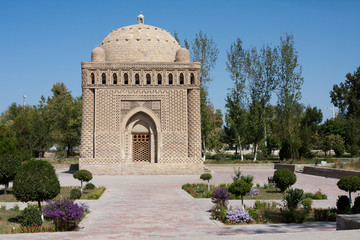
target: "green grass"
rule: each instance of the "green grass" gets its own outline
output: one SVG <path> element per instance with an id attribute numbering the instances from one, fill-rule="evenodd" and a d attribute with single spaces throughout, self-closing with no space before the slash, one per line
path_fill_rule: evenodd
<path id="1" fill-rule="evenodd" d="M 18 228 L 18 227 L 22 226 L 18 223 L 18 218 L 20 217 L 21 213 L 21 211 L 7 210 L 0 210 L 0 234 L 6 234 L 10 233 L 11 229 L 14 227 Z M 43 226 L 48 227 L 54 227 L 51 222 L 52 221 L 44 220 Z"/>
<path id="2" fill-rule="evenodd" d="M 90 190 L 83 190 L 83 192 L 81 198 L 82 199 L 99 199 L 105 190 L 107 188 L 103 187 L 97 187 L 97 188 Z M 4 195 L 4 191 L 2 190 L 0 190 L 0 202 L 17 202 L 17 200 L 13 194 L 11 192 L 12 188 L 8 189 L 8 194 L 6 195 Z M 77 188 L 79 189 L 81 187 L 61 187 L 61 190 L 59 194 L 56 198 L 57 199 L 63 198 L 65 197 L 69 198 L 70 197 L 70 193 L 72 189 Z"/>
<path id="3" fill-rule="evenodd" d="M 223 187 L 228 187 L 228 185 L 226 184 L 214 185 L 210 185 L 210 191 L 208 191 L 208 189 L 207 184 L 199 183 L 195 184 L 183 184 L 182 189 L 189 193 L 189 194 L 195 198 L 211 198 L 211 196 L 212 192 L 218 188 Z M 279 192 L 276 188 L 272 187 L 268 188 L 260 187 L 261 188 L 255 187 L 260 190 L 259 191 L 259 195 L 253 196 L 245 196 L 244 199 L 247 199 L 252 200 L 250 199 L 259 200 L 282 200 L 284 196 L 283 197 L 283 193 Z M 235 198 L 235 196 L 233 196 L 229 199 L 233 200 L 236 199 L 242 199 L 240 198 Z"/>

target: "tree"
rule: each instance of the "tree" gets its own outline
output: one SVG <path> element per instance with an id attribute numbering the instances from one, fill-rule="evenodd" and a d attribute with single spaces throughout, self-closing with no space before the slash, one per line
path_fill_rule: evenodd
<path id="1" fill-rule="evenodd" d="M 74 178 L 80 180 L 81 182 L 81 193 L 83 189 L 83 182 L 86 181 L 84 182 L 89 182 L 93 177 L 91 172 L 87 170 L 80 170 L 76 171 L 73 175 Z"/>
<path id="2" fill-rule="evenodd" d="M 30 145 L 32 150 L 35 154 L 35 155 L 39 157 L 44 156 L 44 154 L 52 145 L 53 147 L 53 142 L 51 137 L 49 133 L 50 133 L 50 127 L 47 121 L 46 122 L 45 109 L 46 103 L 44 97 L 42 97 L 40 102 L 38 106 L 37 107 L 36 106 L 32 115 L 32 126 L 30 134 Z"/>
<path id="3" fill-rule="evenodd" d="M 8 128 L 8 127 L 4 125 L 0 125 L 0 184 L 4 184 L 5 188 L 4 189 L 4 193 L 6 196 L 9 183 L 14 179 L 16 172 L 17 168 L 22 164 L 18 156 L 19 154 L 17 147 L 17 141 L 15 137 L 15 133 Z"/>
<path id="4" fill-rule="evenodd" d="M 226 98 L 226 103 L 225 107 L 227 108 L 225 132 L 227 136 L 228 143 L 234 143 L 237 156 L 237 150 L 239 146 L 241 159 L 243 162 L 243 151 L 242 151 L 246 141 L 245 139 L 247 128 L 247 123 L 246 100 L 246 96 L 245 87 L 246 87 L 245 52 L 242 46 L 242 41 L 238 38 L 230 47 L 230 49 L 227 53 L 227 57 L 226 68 L 230 75 L 230 77 L 234 83 L 233 89 L 232 87 Z"/>
<path id="5" fill-rule="evenodd" d="M 44 109 L 45 117 L 46 121 L 50 127 L 50 133 L 54 143 L 58 144 L 60 148 L 66 151 L 67 158 L 72 153 L 75 147 L 80 145 L 81 119 L 81 99 L 77 98 L 73 98 L 70 91 L 66 87 L 63 83 L 58 82 L 53 86 L 52 90 L 53 96 L 47 99 L 47 104 Z"/>
<path id="6" fill-rule="evenodd" d="M 339 188 L 340 189 L 348 192 L 349 194 L 349 199 L 350 207 L 352 202 L 351 197 L 351 193 L 360 190 L 360 177 L 356 176 L 345 176 L 338 181 L 337 185 Z"/>
<path id="7" fill-rule="evenodd" d="M 315 137 L 318 132 L 319 128 L 319 124 L 321 123 L 323 116 L 321 110 L 316 107 L 311 108 L 313 107 L 308 106 L 305 110 L 304 117 L 302 118 L 301 127 L 301 131 L 300 135 L 302 140 L 302 143 L 299 151 L 300 157 L 304 157 L 308 158 L 312 157 L 311 149 L 315 148 L 316 142 L 314 142 Z"/>
<path id="8" fill-rule="evenodd" d="M 353 74 L 349 73 L 346 75 L 346 79 L 344 83 L 342 81 L 339 85 L 335 84 L 332 91 L 330 93 L 331 101 L 335 106 L 339 108 L 340 112 L 345 116 L 346 120 L 347 129 L 346 134 L 346 141 L 348 145 L 347 147 L 350 152 L 352 156 L 357 156 L 360 144 L 360 131 L 358 127 L 360 124 L 360 68 L 359 66 Z"/>
<path id="9" fill-rule="evenodd" d="M 212 175 L 209 173 L 205 173 L 201 175 L 200 178 L 200 179 L 204 181 L 208 181 L 208 191 L 210 191 L 210 187 L 209 182 L 211 178 L 212 180 Z"/>
<path id="10" fill-rule="evenodd" d="M 276 76 L 277 72 L 277 64 L 278 55 L 277 48 L 273 49 L 269 46 L 263 46 L 259 51 L 255 48 L 253 48 L 249 51 L 247 51 L 247 65 L 246 67 L 248 75 L 249 84 L 250 104 L 249 108 L 250 114 L 249 125 L 251 134 L 249 135 L 250 141 L 254 147 L 254 161 L 256 161 L 258 149 L 260 145 L 264 144 L 265 140 L 267 125 L 266 109 L 271 98 L 272 92 L 276 89 L 277 80 Z"/>
<path id="11" fill-rule="evenodd" d="M 348 117 L 352 116 L 360 118 L 360 65 L 353 74 L 347 73 L 345 83 L 340 83 L 339 85 L 335 84 L 332 91 L 330 93 L 331 101 L 334 105 L 334 106 L 338 107 L 340 111 Z"/>
<path id="12" fill-rule="evenodd" d="M 278 84 L 277 92 L 278 98 L 277 115 L 279 127 L 278 128 L 282 148 L 288 145 L 291 158 L 296 158 L 298 155 L 298 150 L 301 144 L 300 133 L 300 120 L 298 102 L 301 98 L 301 87 L 303 83 L 303 77 L 301 77 L 302 69 L 298 62 L 298 53 L 295 48 L 294 38 L 292 34 L 288 34 L 280 37 L 280 46 L 278 46 L 278 51 L 279 55 L 278 62 L 277 78 Z"/>
<path id="13" fill-rule="evenodd" d="M 60 184 L 54 168 L 49 162 L 41 160 L 30 160 L 19 167 L 13 182 L 13 191 L 14 195 L 18 200 L 23 202 L 36 201 L 38 202 L 39 209 L 43 220 L 43 218 L 41 202 L 47 200 L 55 198 L 60 192 Z"/>
<path id="14" fill-rule="evenodd" d="M 274 172 L 273 180 L 274 180 L 276 187 L 280 189 L 282 191 L 280 192 L 285 192 L 285 190 L 291 186 L 296 183 L 296 175 L 291 170 L 284 168 L 283 169 L 279 169 Z"/>
<path id="15" fill-rule="evenodd" d="M 244 209 L 243 196 L 247 195 L 245 194 L 251 191 L 251 187 L 246 181 L 242 180 L 237 180 L 230 184 L 229 189 L 228 189 L 231 194 L 233 194 L 238 197 L 241 196 L 242 211 L 243 210 L 244 212 Z"/>
<path id="16" fill-rule="evenodd" d="M 212 80 L 210 73 L 215 66 L 219 51 L 213 39 L 201 31 L 196 34 L 194 39 L 190 45 L 192 61 L 196 61 L 201 63 L 200 76 L 201 90 L 200 94 L 201 114 L 201 124 L 202 144 L 202 148 L 205 161 L 206 155 L 207 142 L 206 139 L 210 132 L 214 130 L 213 125 L 210 114 L 210 102 L 207 95 L 206 84 Z M 185 39 L 185 45 L 187 48 L 189 47 L 187 42 Z"/>

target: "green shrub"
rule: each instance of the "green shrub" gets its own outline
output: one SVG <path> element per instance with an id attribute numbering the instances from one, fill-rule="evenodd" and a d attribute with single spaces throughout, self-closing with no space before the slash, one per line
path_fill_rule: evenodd
<path id="1" fill-rule="evenodd" d="M 205 173 L 201 175 L 200 178 L 201 180 L 206 181 L 210 181 L 208 180 L 212 179 L 212 175 L 209 173 Z"/>
<path id="2" fill-rule="evenodd" d="M 20 211 L 19 205 L 17 204 L 15 204 L 11 210 L 16 212 Z"/>
<path id="3" fill-rule="evenodd" d="M 72 189 L 70 193 L 70 199 L 74 200 L 79 199 L 80 199 L 82 194 L 81 195 L 81 190 L 79 189 Z"/>
<path id="4" fill-rule="evenodd" d="M 86 181 L 84 182 L 89 182 L 93 177 L 91 172 L 87 170 L 80 170 L 76 171 L 73 175 L 74 178 L 80 180 L 81 182 L 81 192 L 83 188 L 83 182 Z"/>
<path id="5" fill-rule="evenodd" d="M 37 206 L 33 205 L 28 205 L 22 212 L 21 217 L 19 218 L 21 225 L 26 226 L 31 226 L 29 227 L 36 226 L 41 226 L 42 224 L 41 215 L 39 210 Z"/>
<path id="6" fill-rule="evenodd" d="M 308 215 L 308 214 L 305 210 L 301 209 L 293 210 L 294 209 L 290 210 L 284 210 L 281 212 L 282 218 L 283 216 L 283 221 L 286 223 L 303 223 L 306 219 Z"/>
<path id="7" fill-rule="evenodd" d="M 246 175 L 248 176 L 241 176 L 241 178 L 240 179 L 245 181 L 246 182 L 252 187 L 253 185 L 253 181 L 254 177 L 250 175 Z"/>
<path id="8" fill-rule="evenodd" d="M 227 209 L 223 206 L 216 205 L 212 208 L 211 213 L 211 218 L 215 220 L 218 220 L 224 223 L 226 222 L 227 218 Z"/>
<path id="9" fill-rule="evenodd" d="M 305 194 L 304 198 L 309 198 L 317 200 L 327 199 L 327 195 L 322 193 L 321 190 L 318 191 L 314 193 L 310 193 L 310 192 L 305 193 Z"/>
<path id="10" fill-rule="evenodd" d="M 273 179 L 277 188 L 278 188 L 283 192 L 289 187 L 296 183 L 296 177 L 295 173 L 288 169 L 284 168 L 283 169 L 279 169 L 274 172 L 274 174 Z"/>
<path id="11" fill-rule="evenodd" d="M 338 199 L 336 204 L 338 212 L 339 213 L 348 213 L 350 210 L 350 205 L 349 198 L 346 196 L 344 195 L 340 195 Z"/>
<path id="12" fill-rule="evenodd" d="M 5 204 L 1 204 L 0 209 L 1 211 L 5 211 L 6 209 L 6 205 Z"/>
<path id="13" fill-rule="evenodd" d="M 17 200 L 22 202 L 37 201 L 39 205 L 40 209 L 39 209 L 42 214 L 41 206 L 41 202 L 47 200 L 55 198 L 60 192 L 60 184 L 54 168 L 49 162 L 41 160 L 30 160 L 19 167 L 16 175 L 13 182 L 13 193 Z"/>
<path id="14" fill-rule="evenodd" d="M 86 184 L 84 189 L 86 190 L 90 190 L 95 189 L 95 185 L 91 183 L 88 183 Z"/>
<path id="15" fill-rule="evenodd" d="M 345 176 L 338 181 L 337 185 L 339 188 L 340 189 L 348 192 L 349 194 L 349 203 L 351 206 L 351 193 L 353 192 L 357 192 L 355 191 L 360 190 L 360 177 L 354 176 Z"/>
<path id="16" fill-rule="evenodd" d="M 331 209 L 314 209 L 314 217 L 315 221 L 336 221 L 336 217 L 337 209 L 333 209 L 335 208 Z"/>
<path id="17" fill-rule="evenodd" d="M 298 188 L 292 189 L 293 188 L 289 189 L 289 190 L 284 198 L 284 200 L 288 209 L 296 209 L 301 201 L 303 200 L 304 194 L 303 190 L 301 189 L 296 189 Z"/>
<path id="18" fill-rule="evenodd" d="M 311 198 L 304 198 L 301 202 L 301 203 L 303 207 L 306 211 L 310 211 L 312 207 L 313 201 Z"/>
<path id="19" fill-rule="evenodd" d="M 233 194 L 238 197 L 239 196 L 241 196 L 242 209 L 244 210 L 243 196 L 247 193 L 251 191 L 251 187 L 248 183 L 243 180 L 239 180 L 234 182 L 229 186 L 228 191 L 232 194 Z"/>
<path id="20" fill-rule="evenodd" d="M 360 196 L 359 196 L 355 198 L 354 205 L 352 209 L 352 211 L 355 215 L 356 214 L 360 213 Z"/>
<path id="21" fill-rule="evenodd" d="M 88 195 L 87 198 L 87 199 L 92 200 L 94 200 L 99 199 L 105 190 L 105 187 L 102 187 L 100 188 L 94 193 Z"/>

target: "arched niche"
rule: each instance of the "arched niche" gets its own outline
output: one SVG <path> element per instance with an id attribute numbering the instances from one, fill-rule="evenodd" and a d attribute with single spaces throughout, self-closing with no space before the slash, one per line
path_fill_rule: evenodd
<path id="1" fill-rule="evenodd" d="M 134 147 L 138 146 L 134 142 L 138 136 L 145 135 L 149 135 L 150 147 L 150 163 L 157 163 L 159 156 L 159 148 L 161 140 L 159 132 L 161 128 L 160 127 L 160 123 L 156 115 L 150 110 L 143 107 L 139 107 L 130 111 L 123 119 L 121 128 L 123 133 L 122 140 L 123 146 L 125 150 L 125 160 L 132 162 L 134 159 Z"/>

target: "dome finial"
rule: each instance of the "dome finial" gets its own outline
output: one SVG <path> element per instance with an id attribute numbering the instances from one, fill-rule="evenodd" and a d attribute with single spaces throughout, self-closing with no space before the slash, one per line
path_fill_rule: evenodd
<path id="1" fill-rule="evenodd" d="M 140 13 L 137 18 L 138 20 L 138 24 L 144 24 L 144 16 L 142 15 L 142 11 L 140 11 Z"/>

